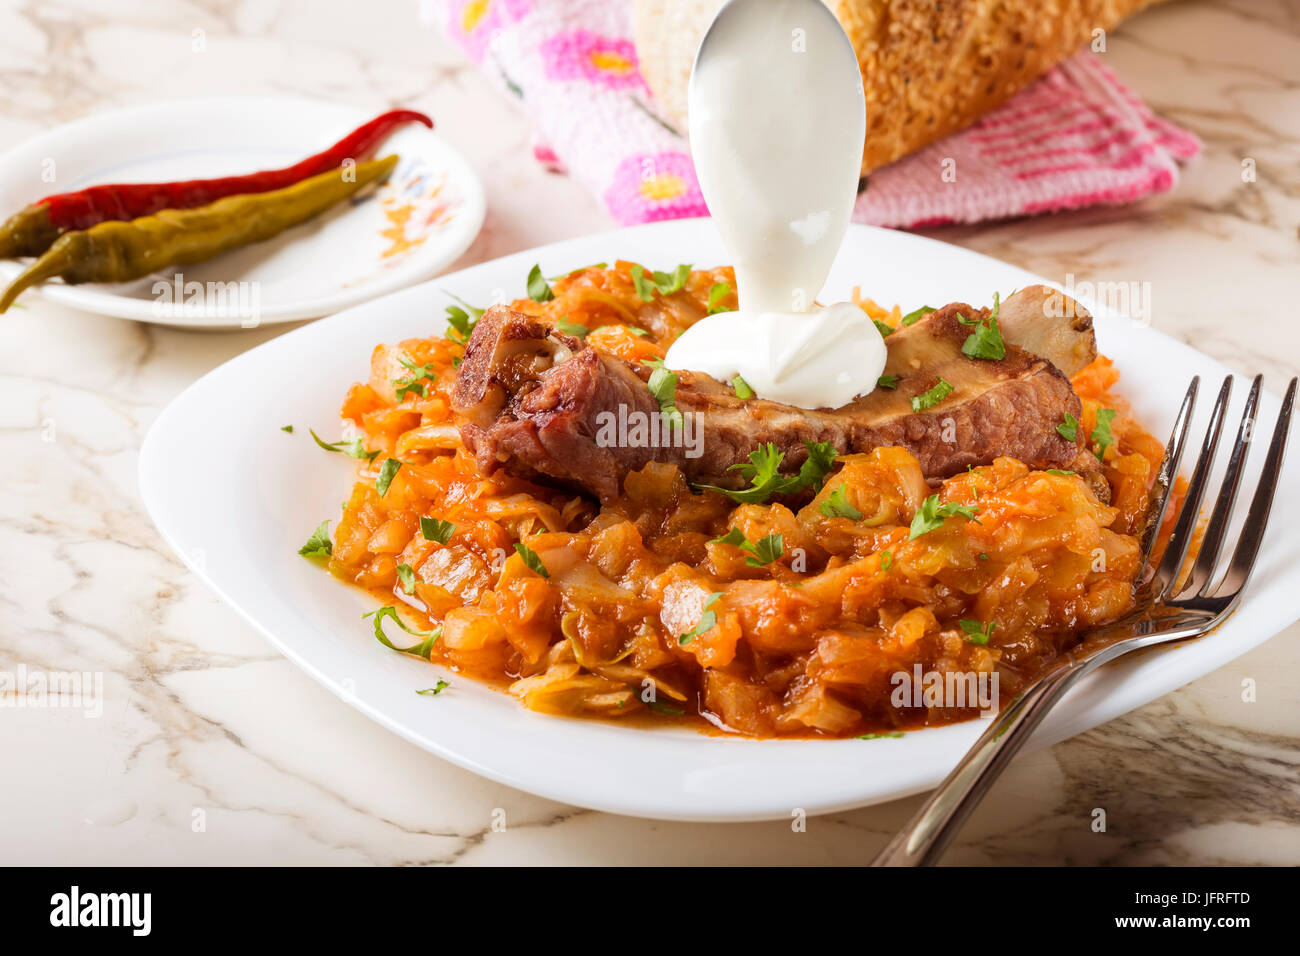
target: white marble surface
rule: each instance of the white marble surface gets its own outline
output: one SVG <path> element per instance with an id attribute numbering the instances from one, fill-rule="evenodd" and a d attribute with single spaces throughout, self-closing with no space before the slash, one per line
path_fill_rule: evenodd
<path id="1" fill-rule="evenodd" d="M 136 453 L 149 424 L 165 403 L 201 373 L 283 329 L 200 335 L 75 314 L 34 302 L 0 320 L 0 669 L 86 670 L 104 676 L 103 716 L 56 709 L 0 709 L 0 863 L 858 863 L 867 861 L 918 804 L 915 799 L 809 821 L 805 834 L 784 823 L 706 826 L 625 819 L 558 805 L 476 778 L 389 735 L 297 672 L 178 564 L 143 513 L 135 482 Z M 929 232 L 1057 278 L 1150 282 L 1155 325 L 1248 373 L 1263 371 L 1274 388 L 1300 365 L 1300 324 L 1289 307 L 1300 280 L 1300 9 L 1296 2 L 1189 2 L 1147 12 L 1111 35 L 1107 59 L 1157 110 L 1200 133 L 1207 148 L 1173 193 L 1131 207 Z M 293 92 L 376 108 L 401 103 L 428 110 L 477 166 L 488 188 L 488 225 L 461 265 L 612 225 L 600 208 L 574 184 L 543 171 L 531 158 L 525 125 L 407 0 L 224 3 L 151 0 L 3 0 L 0 14 L 0 149 L 86 113 L 165 98 L 218 93 Z M 1300 863 L 1300 628 L 1293 626 L 1251 654 L 1126 717 L 1017 762 L 976 815 L 947 859 L 967 863 Z M 1107 809 L 1107 833 L 1089 827 L 1096 806 Z M 1243 184 L 1241 163 L 1255 159 L 1259 180 Z M 1241 700 L 1245 678 L 1256 681 L 1258 702 Z M 195 29 L 205 30 L 206 51 L 191 52 Z M 491 829 L 495 808 L 505 810 L 505 831 Z"/>

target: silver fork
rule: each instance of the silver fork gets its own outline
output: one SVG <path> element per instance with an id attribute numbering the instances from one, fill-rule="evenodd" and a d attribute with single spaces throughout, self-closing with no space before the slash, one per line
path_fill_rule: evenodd
<path id="1" fill-rule="evenodd" d="M 1050 710 L 1081 678 L 1107 663 L 1136 649 L 1201 636 L 1221 624 L 1235 609 L 1255 563 L 1278 482 L 1297 389 L 1297 379 L 1292 379 L 1285 395 L 1262 472 L 1233 554 L 1219 582 L 1215 580 L 1257 415 L 1262 376 L 1255 376 L 1219 494 L 1196 559 L 1184 581 L 1179 578 L 1197 523 L 1221 433 L 1233 381 L 1231 375 L 1224 380 L 1172 534 L 1158 565 L 1152 566 L 1152 556 L 1187 439 L 1200 378 L 1193 378 L 1174 425 L 1152 495 L 1148 521 L 1142 537 L 1142 571 L 1138 577 L 1136 609 L 1122 620 L 1087 633 L 1082 642 L 1012 700 L 906 826 L 873 861 L 872 866 L 922 866 L 934 864 L 989 789 Z"/>

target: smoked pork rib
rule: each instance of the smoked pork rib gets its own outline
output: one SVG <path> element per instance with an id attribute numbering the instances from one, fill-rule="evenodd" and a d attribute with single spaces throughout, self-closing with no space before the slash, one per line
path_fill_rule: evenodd
<path id="1" fill-rule="evenodd" d="M 1065 375 L 1051 362 L 1007 342 L 1004 359 L 974 360 L 960 351 L 977 321 L 987 320 L 990 311 L 954 302 L 889 335 L 885 376 L 898 378 L 894 388 L 881 387 L 841 408 L 809 410 L 756 398 L 741 401 L 730 387 L 700 373 L 679 371 L 674 403 L 684 419 L 675 431 L 662 422 L 660 404 L 647 386 L 652 371 L 596 350 L 541 319 L 496 306 L 478 320 L 458 373 L 452 404 L 463 419 L 460 434 L 486 474 L 499 467 L 522 477 L 552 481 L 591 492 L 605 501 L 620 494 L 624 476 L 654 461 L 675 463 L 692 482 L 739 488 L 745 483 L 732 467 L 769 442 L 785 454 L 781 471 L 794 473 L 807 456 L 806 442 L 830 442 L 842 455 L 896 444 L 916 455 L 927 478 L 942 478 L 1007 455 L 1036 468 L 1075 469 L 1094 479 L 1100 476 L 1095 458 L 1084 449 L 1084 434 L 1068 441 L 1056 430 L 1067 412 L 1078 419 L 1082 406 Z M 1062 342 L 1069 355 L 1061 360 L 1075 366 L 1092 346 L 1091 322 L 1077 305 L 1065 318 L 1043 314 L 1041 321 L 1061 323 L 1058 335 L 1038 334 L 1039 340 Z M 1013 315 L 1040 308 L 1045 290 L 1037 286 L 1009 298 L 1003 308 Z M 932 390 L 942 379 L 953 391 L 931 408 L 914 411 L 911 400 Z"/>

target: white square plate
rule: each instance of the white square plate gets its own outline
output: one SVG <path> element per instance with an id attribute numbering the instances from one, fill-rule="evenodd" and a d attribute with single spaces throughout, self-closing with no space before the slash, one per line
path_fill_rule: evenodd
<path id="1" fill-rule="evenodd" d="M 819 814 L 899 797 L 936 785 L 982 731 L 982 721 L 909 733 L 900 739 L 760 741 L 722 738 L 675 728 L 656 730 L 531 713 L 508 695 L 378 645 L 363 614 L 375 602 L 297 555 L 299 546 L 325 517 L 334 521 L 355 477 L 352 460 L 319 451 L 306 429 L 333 436 L 343 395 L 351 383 L 366 379 L 374 344 L 441 333 L 447 291 L 478 304 L 522 296 L 527 272 L 537 262 L 548 276 L 594 262 L 626 258 L 663 270 L 685 261 L 705 267 L 728 261 L 709 219 L 660 223 L 556 244 L 499 259 L 369 303 L 272 340 L 216 369 L 179 396 L 153 425 L 141 452 L 140 481 L 143 498 L 160 531 L 189 567 L 298 666 L 359 710 L 426 750 L 491 779 L 552 799 L 611 812 L 667 819 L 708 821 L 788 818 L 793 807 Z M 1300 522 L 1300 475 L 1294 461 L 1286 468 L 1263 549 L 1243 605 L 1225 625 L 1200 641 L 1128 657 L 1092 676 L 1055 709 L 1030 744 L 1039 747 L 1084 731 L 1150 701 L 1248 651 L 1300 617 L 1300 535 L 1285 533 Z M 971 252 L 906 233 L 852 226 L 821 300 L 845 299 L 855 283 L 881 303 L 937 306 L 956 300 L 986 304 L 994 294 L 1043 280 L 1030 273 Z M 1123 373 L 1119 387 L 1148 428 L 1165 435 L 1191 376 L 1200 374 L 1211 397 L 1228 369 L 1183 344 L 1097 307 L 1099 345 Z M 1271 429 L 1280 401 L 1265 392 L 1260 417 Z M 453 687 L 435 698 L 415 694 L 443 675 Z M 1213 400 L 1204 396 L 1192 429 L 1199 441 Z M 1233 428 L 1247 389 L 1239 382 L 1228 425 Z M 1244 488 L 1250 489 L 1265 450 L 1256 448 Z"/>

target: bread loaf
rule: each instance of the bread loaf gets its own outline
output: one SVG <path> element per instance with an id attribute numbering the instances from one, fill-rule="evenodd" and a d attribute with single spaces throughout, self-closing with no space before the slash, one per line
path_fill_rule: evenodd
<path id="1" fill-rule="evenodd" d="M 1153 0 L 930 0 L 824 0 L 843 25 L 856 50 L 863 77 L 868 115 L 862 170 L 867 173 L 952 132 L 968 126 L 1079 49 Z M 700 39 L 724 0 L 634 0 L 634 32 L 642 73 L 664 111 L 685 130 L 689 74 Z"/>

